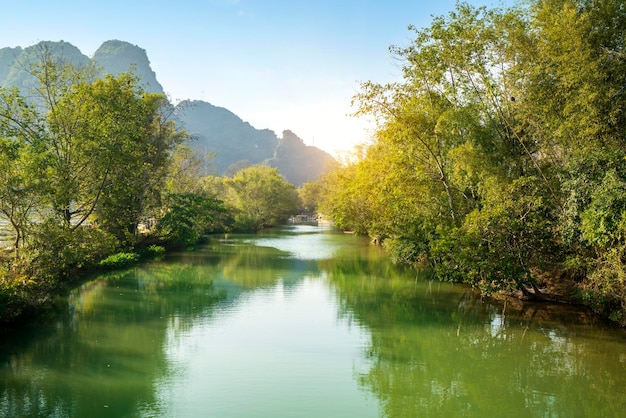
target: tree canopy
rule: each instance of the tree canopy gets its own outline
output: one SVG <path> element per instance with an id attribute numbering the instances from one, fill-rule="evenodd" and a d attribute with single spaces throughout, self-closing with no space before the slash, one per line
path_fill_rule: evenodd
<path id="1" fill-rule="evenodd" d="M 300 206 L 300 199 L 295 186 L 287 182 L 279 173 L 277 168 L 272 168 L 266 165 L 255 165 L 238 171 L 232 178 L 226 180 L 226 195 L 224 199 L 227 204 L 234 208 L 235 228 L 242 230 L 255 230 L 270 226 L 278 225 L 287 221 L 289 217 L 297 213 Z"/>
<path id="2" fill-rule="evenodd" d="M 322 181 L 324 198 L 320 208 L 340 226 L 382 240 L 396 261 L 430 265 L 441 278 L 470 283 L 488 293 L 500 289 L 520 291 L 529 296 L 540 297 L 539 286 L 546 276 L 566 278 L 586 302 L 624 322 L 626 310 L 623 255 L 626 244 L 623 231 L 626 224 L 624 152 L 626 57 L 623 49 L 626 12 L 621 1 L 579 0 L 536 0 L 524 6 L 492 9 L 460 3 L 447 15 L 435 17 L 427 29 L 410 28 L 414 39 L 406 46 L 392 46 L 390 51 L 401 65 L 403 80 L 386 85 L 365 81 L 355 99 L 359 115 L 373 116 L 379 123 L 373 142 L 355 161 L 335 170 Z"/>

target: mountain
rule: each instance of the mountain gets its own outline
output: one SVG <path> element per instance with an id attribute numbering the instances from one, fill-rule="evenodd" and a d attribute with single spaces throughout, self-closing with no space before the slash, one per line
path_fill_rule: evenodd
<path id="1" fill-rule="evenodd" d="M 245 165 L 264 163 L 277 168 L 282 175 L 293 184 L 299 186 L 306 182 L 317 179 L 334 160 L 331 155 L 315 147 L 305 145 L 302 139 L 289 130 L 283 131 L 283 138 L 278 138 L 274 131 L 266 129 L 258 130 L 227 109 L 202 101 L 183 101 L 177 107 L 177 119 L 193 138 L 191 146 L 201 153 L 214 153 L 216 157 L 214 168 L 220 173 L 229 173 Z"/>
<path id="2" fill-rule="evenodd" d="M 164 93 L 164 89 L 157 80 L 155 72 L 151 68 L 149 59 L 145 50 L 137 46 L 123 41 L 115 40 L 111 40 L 103 43 L 95 52 L 92 58 L 98 68 L 102 68 L 105 73 L 115 75 L 132 70 L 139 77 L 140 83 L 147 92 Z"/>
<path id="3" fill-rule="evenodd" d="M 278 138 L 275 132 L 268 129 L 257 129 L 227 109 L 202 101 L 187 100 L 178 104 L 175 109 L 177 120 L 193 137 L 192 145 L 198 152 L 214 154 L 213 167 L 219 174 L 228 174 L 245 165 L 264 163 L 277 168 L 284 177 L 296 186 L 317 179 L 334 159 L 331 155 L 315 147 L 308 146 L 291 131 L 285 130 L 282 138 Z M 123 72 L 132 71 L 139 77 L 140 84 L 146 91 L 164 93 L 164 90 L 151 66 L 146 51 L 138 46 L 119 40 L 111 40 L 103 43 L 90 59 L 70 43 L 63 41 L 56 42 L 45 41 L 29 47 L 4 48 L 0 49 L 0 87 L 17 87 L 25 93 L 35 86 L 35 78 L 24 70 L 31 64 L 38 62 L 43 54 L 52 54 L 78 66 L 94 63 L 103 73 L 116 75 Z"/>
<path id="4" fill-rule="evenodd" d="M 203 153 L 211 152 L 215 154 L 214 168 L 220 173 L 227 173 L 232 166 L 261 163 L 274 156 L 275 150 L 279 142 L 274 132 L 270 130 L 258 130 L 227 109 L 202 101 L 183 101 L 177 105 L 177 119 L 193 138 L 191 146 Z"/>
<path id="5" fill-rule="evenodd" d="M 331 155 L 315 147 L 305 145 L 302 139 L 289 130 L 283 131 L 283 138 L 278 138 L 274 131 L 267 129 L 258 130 L 227 109 L 202 101 L 183 101 L 177 107 L 177 119 L 194 139 L 190 145 L 203 154 L 212 153 L 217 156 L 213 167 L 220 173 L 229 173 L 245 165 L 264 163 L 277 168 L 288 181 L 298 186 L 318 178 L 334 160 Z"/>
<path id="6" fill-rule="evenodd" d="M 65 41 L 54 42 L 50 41 L 42 41 L 35 45 L 22 49 L 21 47 L 13 48 L 4 48 L 0 49 L 0 87 L 18 87 L 22 92 L 26 92 L 35 86 L 36 80 L 26 69 L 31 65 L 41 61 L 41 57 L 49 54 L 59 57 L 64 61 L 79 66 L 87 64 L 90 59 L 85 55 L 75 46 Z"/>
<path id="7" fill-rule="evenodd" d="M 2 87 L 4 82 L 7 78 L 13 67 L 17 58 L 21 55 L 22 51 L 21 46 L 16 48 L 4 48 L 0 49 L 0 87 Z"/>
<path id="8" fill-rule="evenodd" d="M 317 178 L 328 169 L 330 164 L 334 162 L 334 158 L 329 154 L 318 148 L 313 146 L 307 146 L 302 139 L 290 130 L 285 130 L 276 149 L 274 157 L 268 161 L 269 164 L 278 168 L 285 178 L 295 185 L 299 185 Z"/>

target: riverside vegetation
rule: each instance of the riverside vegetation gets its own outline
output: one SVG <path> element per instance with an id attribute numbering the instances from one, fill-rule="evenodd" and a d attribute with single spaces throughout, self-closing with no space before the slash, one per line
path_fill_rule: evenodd
<path id="1" fill-rule="evenodd" d="M 296 188 L 281 177 L 276 169 L 261 165 L 246 167 L 231 177 L 200 177 L 206 162 L 188 147 L 189 135 L 174 124 L 172 106 L 164 95 L 143 91 L 133 73 L 98 77 L 94 68 L 63 62 L 43 46 L 34 64 L 25 68 L 32 77 L 32 88 L 27 93 L 16 89 L 0 89 L 0 215 L 12 231 L 12 246 L 1 255 L 0 276 L 0 317 L 4 323 L 22 319 L 49 305 L 55 293 L 95 269 L 124 266 L 143 257 L 161 254 L 168 247 L 192 247 L 209 233 L 222 230 L 253 230 L 280 223 L 298 210 L 299 200 Z"/>
<path id="2" fill-rule="evenodd" d="M 375 118 L 378 123 L 372 143 L 357 150 L 356 156 L 331 169 L 319 182 L 304 184 L 299 192 L 268 166 L 250 166 L 229 177 L 201 176 L 205 161 L 186 145 L 189 136 L 172 122 L 172 107 L 163 95 L 143 92 L 132 73 L 98 78 L 88 69 L 58 64 L 42 49 L 40 62 L 29 69 L 34 81 L 28 97 L 15 90 L 2 90 L 0 98 L 0 211 L 14 231 L 14 251 L 5 257 L 0 285 L 0 309 L 5 319 L 14 318 L 49 299 L 50 291 L 95 268 L 132 262 L 142 254 L 160 253 L 162 246 L 193 246 L 207 233 L 229 229 L 252 230 L 279 223 L 302 207 L 320 210 L 340 228 L 371 236 L 399 263 L 429 267 L 439 279 L 471 284 L 485 293 L 514 292 L 529 298 L 580 301 L 621 324 L 626 324 L 626 131 L 626 56 L 624 52 L 626 13 L 620 0 L 533 0 L 522 6 L 499 9 L 476 8 L 460 2 L 450 14 L 435 18 L 428 29 L 411 28 L 415 39 L 407 46 L 390 48 L 402 68 L 403 80 L 385 85 L 365 81 L 355 99 L 359 114 Z"/>
<path id="3" fill-rule="evenodd" d="M 366 81 L 355 98 L 359 115 L 368 115 L 379 122 L 374 139 L 355 158 L 328 174 L 322 182 L 324 193 L 321 210 L 333 218 L 337 226 L 368 235 L 384 244 L 395 261 L 431 266 L 439 279 L 468 283 L 487 293 L 506 291 L 537 299 L 554 297 L 582 302 L 625 326 L 626 322 L 626 90 L 626 11 L 622 0 L 531 0 L 523 6 L 502 9 L 476 8 L 460 2 L 452 13 L 437 18 L 425 29 L 411 28 L 414 40 L 407 46 L 390 48 L 403 73 L 402 81 L 384 85 Z"/>

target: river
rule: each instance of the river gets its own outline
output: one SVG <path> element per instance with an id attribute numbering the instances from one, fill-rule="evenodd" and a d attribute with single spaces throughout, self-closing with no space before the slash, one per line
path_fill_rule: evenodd
<path id="1" fill-rule="evenodd" d="M 19 332 L 0 333 L 0 417 L 346 417 L 623 417 L 626 410 L 626 333 L 579 308 L 562 305 L 506 304 L 487 300 L 463 286 L 434 282 L 426 275 L 399 269 L 388 262 L 381 250 L 362 238 L 315 226 L 291 226 L 260 234 L 219 236 L 206 246 L 122 271 L 94 277 L 59 301 L 62 313 L 50 321 Z"/>

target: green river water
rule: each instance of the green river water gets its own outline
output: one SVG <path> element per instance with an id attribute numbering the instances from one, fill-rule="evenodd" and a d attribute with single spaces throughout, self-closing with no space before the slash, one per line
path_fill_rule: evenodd
<path id="1" fill-rule="evenodd" d="M 626 417 L 626 333 L 572 306 L 507 304 L 486 301 L 465 287 L 438 282 L 391 266 L 379 249 L 364 239 L 313 226 L 293 226 L 257 235 L 229 235 L 191 252 L 170 255 L 164 260 L 93 278 L 58 302 L 63 313 L 50 322 L 18 333 L 0 333 L 0 417 L 455 417 Z"/>

